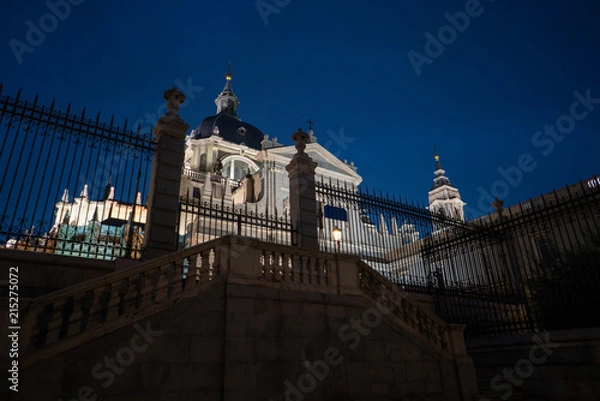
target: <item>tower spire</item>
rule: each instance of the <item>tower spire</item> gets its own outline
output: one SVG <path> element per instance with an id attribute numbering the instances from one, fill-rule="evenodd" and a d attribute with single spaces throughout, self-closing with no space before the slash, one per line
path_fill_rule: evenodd
<path id="1" fill-rule="evenodd" d="M 226 83 L 224 88 L 223 93 L 228 93 L 233 94 L 233 91 L 231 85 L 232 76 L 231 67 L 231 62 L 229 62 L 228 65 L 227 73 L 224 74 L 225 80 L 226 78 Z"/>
<path id="2" fill-rule="evenodd" d="M 435 145 L 434 148 L 434 154 L 435 166 L 434 175 L 435 173 L 434 183 L 431 189 L 432 191 L 443 186 L 449 186 L 454 188 L 450 182 L 450 181 L 445 175 L 445 171 L 442 167 L 440 162 L 440 158 Z"/>
<path id="3" fill-rule="evenodd" d="M 231 114 L 235 116 L 237 115 L 237 108 L 240 103 L 236 95 L 234 94 L 231 83 L 232 79 L 231 63 L 229 61 L 227 71 L 224 75 L 226 80 L 225 85 L 223 90 L 216 99 L 215 103 L 217 106 L 217 113 L 225 112 Z"/>
<path id="4" fill-rule="evenodd" d="M 442 170 L 441 163 L 440 165 L 439 159 L 439 155 L 437 149 L 437 145 L 434 145 L 433 150 L 434 148 L 434 158 L 436 162 L 436 171 L 438 170 Z"/>
<path id="5" fill-rule="evenodd" d="M 434 146 L 434 152 L 435 168 L 434 172 L 435 176 L 433 184 L 428 194 L 429 200 L 429 208 L 432 212 L 442 214 L 447 217 L 460 220 L 464 220 L 464 203 L 461 198 L 458 189 L 452 185 L 440 163 L 440 158 L 437 150 L 437 146 Z"/>
<path id="6" fill-rule="evenodd" d="M 103 201 L 104 200 L 112 199 L 111 198 L 111 180 L 112 176 L 110 175 L 109 175 L 107 183 L 104 189 Z"/>

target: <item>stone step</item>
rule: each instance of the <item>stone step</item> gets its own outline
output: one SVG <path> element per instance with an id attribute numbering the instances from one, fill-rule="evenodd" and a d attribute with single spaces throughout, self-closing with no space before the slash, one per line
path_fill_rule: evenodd
<path id="1" fill-rule="evenodd" d="M 481 400 L 490 401 L 505 401 L 506 398 L 501 397 L 505 394 L 502 392 L 498 392 L 491 389 L 489 380 L 486 382 L 479 382 L 479 394 L 474 397 L 472 401 L 483 401 Z M 548 401 L 543 398 L 537 397 L 526 391 L 521 390 L 517 388 L 513 388 L 513 393 L 507 398 L 511 401 Z"/>

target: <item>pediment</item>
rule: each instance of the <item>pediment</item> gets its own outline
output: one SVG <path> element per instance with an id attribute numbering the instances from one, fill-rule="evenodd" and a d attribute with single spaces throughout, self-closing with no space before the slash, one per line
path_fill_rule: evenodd
<path id="1" fill-rule="evenodd" d="M 362 177 L 349 165 L 340 160 L 334 155 L 318 143 L 309 143 L 305 151 L 317 165 L 317 175 L 322 175 L 325 179 L 329 178 L 346 182 L 350 182 L 357 186 L 362 181 Z M 269 154 L 273 156 L 276 155 L 282 156 L 289 160 L 295 155 L 297 151 L 294 146 L 286 146 L 282 147 L 268 149 Z"/>

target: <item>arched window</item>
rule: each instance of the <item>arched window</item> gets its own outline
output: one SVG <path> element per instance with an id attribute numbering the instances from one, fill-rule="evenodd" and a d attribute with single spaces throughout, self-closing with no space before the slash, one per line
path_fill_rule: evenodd
<path id="1" fill-rule="evenodd" d="M 222 173 L 223 177 L 232 179 L 240 181 L 247 173 L 253 174 L 259 170 L 258 166 L 251 160 L 247 158 L 242 156 L 235 155 L 233 156 L 229 156 L 223 159 L 222 163 L 223 165 Z"/>

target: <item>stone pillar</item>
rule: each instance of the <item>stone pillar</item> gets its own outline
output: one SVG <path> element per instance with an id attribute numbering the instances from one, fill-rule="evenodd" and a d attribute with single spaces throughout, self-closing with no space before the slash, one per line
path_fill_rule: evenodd
<path id="1" fill-rule="evenodd" d="M 315 185 L 315 171 L 317 164 L 304 152 L 310 136 L 300 129 L 291 136 L 296 145 L 297 152 L 291 161 L 286 167 L 289 174 L 289 190 L 290 213 L 292 225 L 295 231 L 295 243 L 302 248 L 315 250 L 319 250 L 318 238 L 317 215 L 317 207 Z"/>
<path id="2" fill-rule="evenodd" d="M 460 390 L 463 398 L 463 400 L 472 400 L 477 394 L 479 390 L 475 368 L 472 359 L 468 356 L 464 339 L 464 331 L 465 325 L 455 324 L 449 324 L 449 339 L 458 377 Z"/>
<path id="3" fill-rule="evenodd" d="M 185 135 L 189 127 L 177 113 L 186 97 L 175 87 L 164 93 L 164 97 L 167 102 L 167 113 L 160 117 L 153 131 L 157 142 L 157 149 L 154 155 L 148 203 L 148 208 L 144 242 L 144 259 L 152 259 L 176 251 L 178 246 L 179 195 L 185 145 Z"/>

